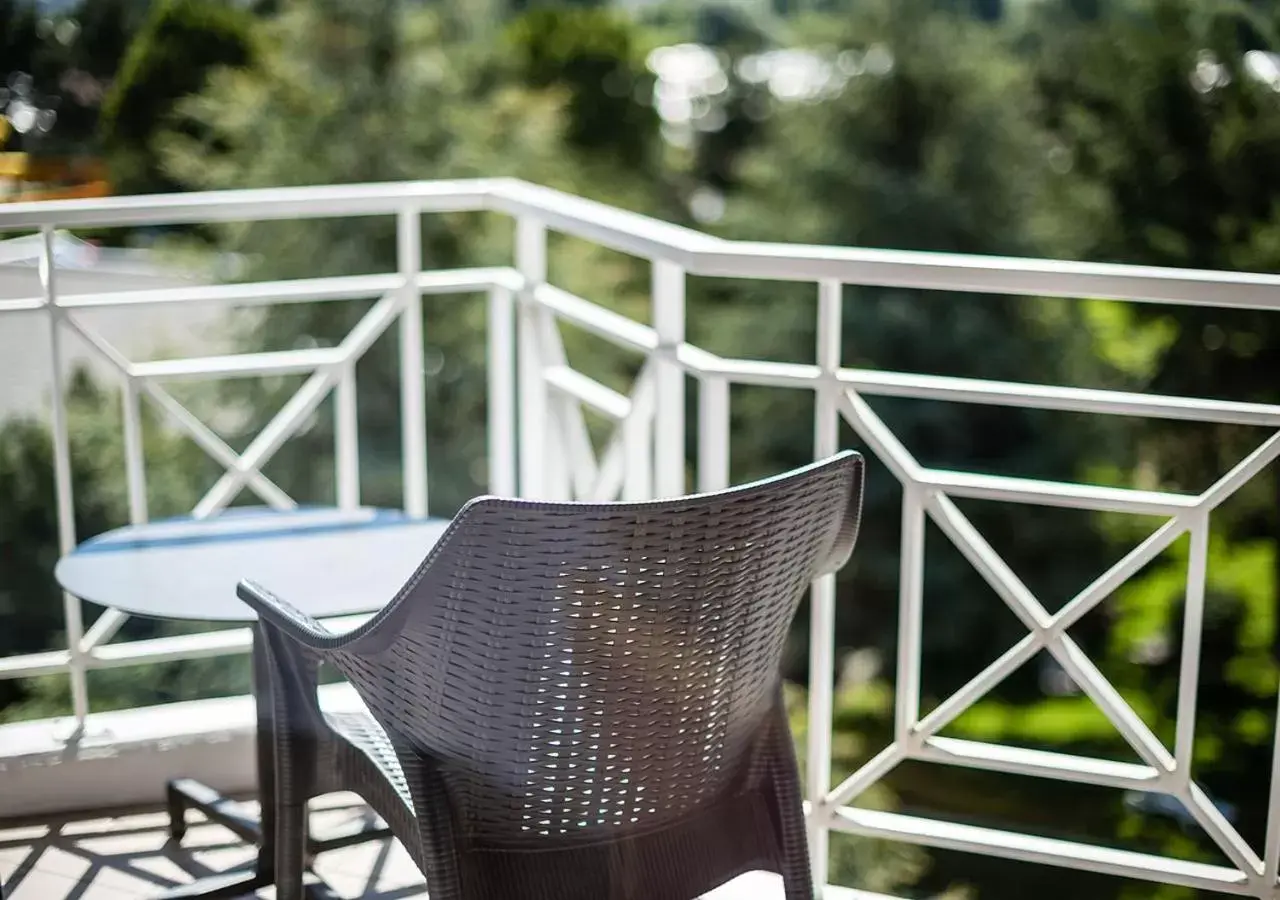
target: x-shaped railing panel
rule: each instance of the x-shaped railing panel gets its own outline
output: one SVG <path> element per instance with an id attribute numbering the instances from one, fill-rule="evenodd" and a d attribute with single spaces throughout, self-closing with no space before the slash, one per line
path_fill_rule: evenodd
<path id="1" fill-rule="evenodd" d="M 552 429 L 549 436 L 564 452 L 557 465 L 561 471 L 552 474 L 552 485 L 558 484 L 557 496 L 601 503 L 618 499 L 647 499 L 651 491 L 652 465 L 651 449 L 655 394 L 652 362 L 644 363 L 633 382 L 630 395 L 622 395 L 567 367 L 561 335 L 553 316 L 545 310 L 539 345 L 545 362 L 543 373 L 552 392 L 550 407 Z M 594 450 L 584 416 L 584 405 L 614 422 L 613 427 L 599 460 Z M 556 453 L 548 453 L 549 460 L 556 458 Z"/>
<path id="2" fill-rule="evenodd" d="M 366 312 L 337 347 L 291 354 L 242 354 L 205 360 L 185 359 L 180 367 L 156 363 L 135 363 L 68 310 L 61 311 L 58 318 L 82 338 L 113 369 L 134 400 L 138 386 L 170 420 L 224 469 L 224 473 L 190 512 L 193 518 L 206 518 L 223 510 L 247 487 L 274 509 L 295 509 L 296 501 L 260 471 L 280 448 L 310 416 L 349 369 L 402 312 L 409 296 L 408 285 L 397 290 L 383 296 Z M 220 377 L 264 371 L 285 371 L 310 371 L 309 377 L 262 429 L 242 454 L 238 453 L 157 382 L 173 377 Z M 105 610 L 82 637 L 78 649 L 85 654 L 110 641 L 129 617 L 119 610 Z M 130 505 L 133 525 L 146 521 L 145 490 L 131 484 L 131 493 L 139 492 L 144 499 Z M 140 477 L 141 465 L 131 471 L 131 480 Z M 139 455 L 141 446 L 129 449 Z"/>
<path id="3" fill-rule="evenodd" d="M 1192 496 L 960 475 L 923 468 L 855 390 L 847 389 L 838 406 L 842 416 L 904 486 L 904 499 L 896 740 L 826 795 L 817 814 L 839 826 L 842 807 L 909 758 L 1168 793 L 1181 801 L 1199 825 L 1240 872 L 1250 890 L 1267 892 L 1275 883 L 1280 835 L 1270 833 L 1265 863 L 1192 778 L 1191 765 L 1210 512 L 1280 455 L 1280 432 L 1272 435 L 1202 494 Z M 1172 754 L 1067 632 L 1069 628 L 1188 531 L 1192 539 L 1185 606 L 1175 745 Z M 954 503 L 946 488 L 955 486 L 965 495 L 1084 508 L 1167 513 L 1173 517 L 1051 615 Z M 924 521 L 927 515 L 943 532 L 1026 627 L 1028 634 L 924 716 L 920 718 L 920 633 L 923 603 Z M 1144 762 L 1144 766 L 936 737 L 938 733 L 1042 649 L 1050 653 Z"/>

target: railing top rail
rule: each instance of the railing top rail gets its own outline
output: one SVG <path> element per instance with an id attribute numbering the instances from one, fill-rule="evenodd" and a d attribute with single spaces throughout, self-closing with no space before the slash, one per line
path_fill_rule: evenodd
<path id="1" fill-rule="evenodd" d="M 191 224 L 216 221 L 252 221 L 394 214 L 408 203 L 433 211 L 459 211 L 484 209 L 486 192 L 494 182 L 485 178 L 472 180 L 395 182 L 247 189 L 13 203 L 0 206 L 0 233 L 48 227 L 154 225 Z"/>
<path id="2" fill-rule="evenodd" d="M 674 262 L 695 273 L 700 272 L 700 259 L 718 249 L 733 243 L 692 229 L 546 187 L 514 179 L 503 179 L 494 182 L 488 193 L 488 208 L 513 215 L 533 215 L 555 230 L 627 253 Z"/>
<path id="3" fill-rule="evenodd" d="M 804 281 L 835 280 L 849 284 L 1050 297 L 1107 299 L 1203 306 L 1280 310 L 1280 274 L 1238 272 L 997 256 L 777 243 L 725 242 L 712 253 L 699 253 L 693 269 L 699 274 L 713 276 Z"/>
<path id="4" fill-rule="evenodd" d="M 1027 258 L 726 240 L 702 232 L 517 179 L 499 178 L 276 188 L 23 203 L 0 206 L 0 233 L 51 226 L 114 226 L 394 214 L 408 204 L 432 212 L 484 210 L 535 216 L 553 229 L 627 253 L 674 262 L 696 275 L 802 281 L 835 280 L 846 284 L 1070 298 L 1082 297 L 1216 307 L 1280 310 L 1280 274 L 1199 270 Z"/>

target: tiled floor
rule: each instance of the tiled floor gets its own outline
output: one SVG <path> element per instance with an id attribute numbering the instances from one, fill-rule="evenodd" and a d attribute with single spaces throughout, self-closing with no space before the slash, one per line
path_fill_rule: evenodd
<path id="1" fill-rule="evenodd" d="M 139 900 L 200 876 L 230 869 L 253 860 L 254 849 L 220 826 L 200 820 L 196 813 L 189 813 L 193 822 L 179 847 L 168 842 L 167 816 L 161 811 L 106 818 L 83 817 L 0 831 L 0 876 L 5 900 Z M 319 857 L 315 870 L 340 897 L 367 900 L 398 900 L 426 896 L 423 878 L 398 842 L 384 840 L 326 852 Z M 319 801 L 312 820 L 320 831 L 361 815 L 361 808 L 349 797 L 337 795 Z M 271 888 L 257 894 L 264 899 L 274 896 Z"/>
<path id="2" fill-rule="evenodd" d="M 26 827 L 0 829 L 0 877 L 4 900 L 146 900 L 169 887 L 251 862 L 255 850 L 222 827 L 202 820 L 192 811 L 192 823 L 180 846 L 169 843 L 165 813 L 152 811 L 104 818 L 87 815 Z M 352 900 L 396 900 L 415 897 L 426 899 L 424 879 L 398 842 L 383 840 L 326 852 L 317 859 L 316 870 L 338 896 Z M 781 896 L 781 881 L 775 876 L 751 872 L 702 899 L 707 900 L 767 900 Z M 315 803 L 312 821 L 318 833 L 361 817 L 363 810 L 352 796 L 332 795 Z M 275 893 L 270 887 L 256 895 L 267 900 Z"/>

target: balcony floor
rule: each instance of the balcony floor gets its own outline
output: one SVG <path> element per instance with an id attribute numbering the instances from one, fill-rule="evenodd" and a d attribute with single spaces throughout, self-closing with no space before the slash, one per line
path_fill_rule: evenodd
<path id="1" fill-rule="evenodd" d="M 229 831 L 190 812 L 191 824 L 180 847 L 168 842 L 167 817 L 162 809 L 107 817 L 88 813 L 77 816 L 51 818 L 42 824 L 0 829 L 0 879 L 5 900 L 146 900 L 169 887 L 249 862 L 255 851 Z M 398 842 L 384 840 L 330 851 L 319 857 L 315 870 L 339 896 L 351 900 L 398 900 L 427 897 L 423 877 Z M 765 900 L 782 895 L 780 878 L 765 874 L 750 873 L 706 896 L 702 900 Z M 343 824 L 362 814 L 362 808 L 352 795 L 333 795 L 316 802 L 312 820 L 319 830 Z M 275 895 L 271 888 L 255 895 L 265 900 Z"/>
<path id="2" fill-rule="evenodd" d="M 192 823 L 180 846 L 169 844 L 166 813 L 156 810 L 104 818 L 89 814 L 51 819 L 44 824 L 0 830 L 0 874 L 5 900 L 131 900 L 152 896 L 173 885 L 188 882 L 200 876 L 233 868 L 252 860 L 255 850 L 229 831 L 190 812 Z M 317 871 L 341 897 L 386 900 L 426 896 L 423 878 L 398 842 L 384 840 L 331 851 L 318 858 Z M 335 795 L 318 802 L 313 818 L 318 826 L 335 825 L 361 814 L 361 807 L 349 796 Z M 268 898 L 275 892 L 266 889 L 257 896 Z"/>

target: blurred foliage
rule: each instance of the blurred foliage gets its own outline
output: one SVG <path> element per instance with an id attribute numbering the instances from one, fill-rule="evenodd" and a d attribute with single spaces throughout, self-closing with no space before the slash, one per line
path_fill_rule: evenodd
<path id="1" fill-rule="evenodd" d="M 986 0 L 810 0 L 646 4 L 631 12 L 597 3 L 271 1 L 243 9 L 174 0 L 156 5 L 127 53 L 103 129 L 145 186 L 199 189 L 512 175 L 734 238 L 1260 271 L 1280 267 L 1280 81 L 1258 77 L 1280 21 L 1271 3 L 1168 0 L 993 2 Z M 1280 331 L 1265 312 L 860 287 L 844 291 L 844 364 L 876 369 L 1279 403 Z M 1256 847 L 1264 835 L 1277 677 L 1280 479 L 1265 473 L 1212 517 L 1201 670 L 1195 775 Z M 868 402 L 924 465 L 1154 489 L 1201 491 L 1262 441 L 1260 430 L 873 397 Z M 856 803 L 1217 862 L 1220 856 L 1181 811 L 1157 811 L 1114 792 L 951 768 L 905 763 Z M 892 740 L 901 492 L 889 470 L 872 460 L 862 541 L 841 587 L 833 779 L 841 780 Z M 1174 740 L 1189 540 L 1184 537 L 1070 631 L 1136 712 L 1167 745 Z M 423 298 L 431 511 L 447 515 L 486 485 L 484 304 L 474 297 Z M 0 524 L 0 607 L 15 627 L 0 637 L 4 653 L 60 646 L 60 599 L 47 576 L 57 552 L 47 435 L 35 422 L 10 422 L 0 437 Z M 873 890 L 938 896 L 1186 898 L 1191 892 L 997 860 L 833 837 L 834 880 Z M 1148 519 L 967 502 L 961 508 L 1032 592 L 1054 611 L 1155 528 Z M 928 527 L 921 711 L 926 713 L 1026 632 L 944 536 Z M 1109 721 L 1049 660 L 1037 658 L 944 729 L 945 736 L 1125 760 L 1134 756 Z M 199 250 L 239 253 L 251 280 L 397 271 L 395 222 L 364 219 L 224 224 L 181 239 Z M 690 341 L 730 356 L 812 362 L 817 294 L 812 285 L 691 278 L 688 287 Z M 775 472 L 812 457 L 812 402 L 791 392 L 735 387 L 732 426 L 734 479 Z M 399 354 L 393 327 L 358 365 L 363 501 L 400 504 Z M 125 520 L 117 414 L 83 379 L 72 394 L 72 432 L 81 536 Z M 648 319 L 649 273 L 645 262 L 553 234 L 551 281 L 630 317 Z M 90 675 L 98 707 L 243 690 L 243 661 L 213 660 Z M 337 301 L 243 312 L 237 339 L 246 350 L 335 344 L 371 305 Z M 423 216 L 423 268 L 505 264 L 512 256 L 511 223 L 483 214 Z M 325 503 L 334 497 L 332 413 L 326 403 L 266 470 L 298 499 Z M 299 383 L 289 378 L 238 381 L 199 402 L 223 410 L 227 442 L 243 447 Z M 149 423 L 150 492 L 182 510 L 206 482 L 209 463 Z M 70 53 L 37 36 L 37 18 L 20 3 L 0 0 L 0 47 L 50 85 Z M 688 58 L 720 73 L 673 118 L 653 50 L 693 43 L 709 52 Z M 623 391 L 638 363 L 567 327 L 567 354 L 575 367 Z M 65 710 L 65 678 L 0 685 L 8 717 Z M 113 36 L 138 5 L 112 0 L 96 39 L 67 45 L 88 60 L 74 64 L 108 79 Z M 787 675 L 805 681 L 805 634 L 796 628 Z M 807 728 L 799 686 L 789 694 L 800 739 Z M 797 72 L 825 72 L 820 89 L 797 88 Z"/>
<path id="2" fill-rule="evenodd" d="M 162 176 L 151 139 L 165 129 L 190 129 L 190 124 L 174 119 L 176 101 L 201 89 L 214 68 L 248 66 L 256 58 L 254 20 L 249 12 L 218 0 L 160 0 L 152 5 L 147 17 L 128 50 L 103 105 L 100 127 L 102 138 L 111 156 L 113 185 L 122 193 L 149 192 L 173 189 L 178 186 Z"/>
<path id="3" fill-rule="evenodd" d="M 95 150 L 99 113 L 105 90 L 115 76 L 133 34 L 138 29 L 150 0 L 94 0 L 82 4 L 71 12 L 50 13 L 28 0 L 0 0 L 0 86 L 13 71 L 31 74 L 37 95 L 57 112 L 57 123 L 51 133 L 31 140 L 12 134 L 3 149 L 45 153 L 75 153 Z"/>
<path id="4" fill-rule="evenodd" d="M 607 10 L 547 7 L 537 8 L 513 21 L 506 33 L 519 75 L 532 88 L 543 89 L 560 86 L 567 90 L 565 140 L 572 146 L 587 153 L 608 154 L 624 166 L 647 166 L 657 148 L 654 109 L 635 100 L 637 95 L 643 96 L 652 89 L 635 41 L 635 29 L 616 13 Z"/>

